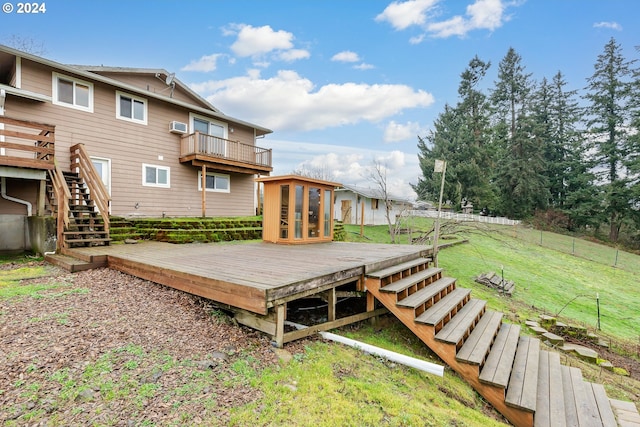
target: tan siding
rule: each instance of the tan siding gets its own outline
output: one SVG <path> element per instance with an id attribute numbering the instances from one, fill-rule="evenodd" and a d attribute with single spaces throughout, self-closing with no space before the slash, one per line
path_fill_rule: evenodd
<path id="1" fill-rule="evenodd" d="M 82 142 L 91 156 L 111 159 L 112 215 L 160 216 L 164 212 L 170 216 L 201 216 L 201 197 L 197 179 L 199 168 L 179 163 L 180 147 L 180 135 L 169 133 L 169 123 L 173 120 L 188 122 L 189 111 L 158 100 L 147 98 L 148 108 L 148 125 L 144 125 L 116 119 L 116 88 L 94 81 L 94 112 L 90 113 L 62 106 L 8 97 L 6 104 L 6 116 L 56 125 L 56 157 L 63 170 L 69 170 L 69 147 Z M 231 174 L 231 193 L 207 193 L 207 216 L 244 215 L 254 215 L 254 190 L 253 175 Z M 39 64 L 23 60 L 23 88 L 51 96 L 52 70 Z M 142 186 L 142 163 L 170 167 L 170 189 Z M 253 141 L 253 134 L 247 127 L 234 125 L 234 138 L 249 143 Z"/>
<path id="2" fill-rule="evenodd" d="M 15 179 L 7 178 L 7 184 L 6 193 L 8 196 L 28 201 L 32 204 L 33 214 L 36 214 L 37 202 L 37 196 L 39 185 L 39 181 L 33 180 Z M 27 207 L 22 204 L 4 199 L 0 197 L 0 214 L 19 215 L 27 215 Z"/>

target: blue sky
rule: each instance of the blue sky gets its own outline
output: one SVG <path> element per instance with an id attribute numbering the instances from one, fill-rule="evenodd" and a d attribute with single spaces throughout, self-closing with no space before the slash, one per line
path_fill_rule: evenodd
<path id="1" fill-rule="evenodd" d="M 361 0 L 208 0 L 134 0 L 48 0 L 44 14 L 17 14 L 18 1 L 9 0 L 14 12 L 0 14 L 0 43 L 6 44 L 17 38 L 32 41 L 44 50 L 42 56 L 61 63 L 167 69 L 225 113 L 273 129 L 274 133 L 258 141 L 258 145 L 274 149 L 274 174 L 287 174 L 296 169 L 327 170 L 335 181 L 374 187 L 368 179 L 374 161 L 386 167 L 390 192 L 411 197 L 410 183 L 415 183 L 420 175 L 417 157 L 417 135 L 425 135 L 446 103 L 456 104 L 460 74 L 475 55 L 492 64 L 484 85 L 489 88 L 497 78 L 497 65 L 511 46 L 520 54 L 527 71 L 536 81 L 562 71 L 570 89 L 582 90 L 604 45 L 613 37 L 622 45 L 628 60 L 638 58 L 640 3 L 636 0 L 422 0 L 395 1 Z"/>

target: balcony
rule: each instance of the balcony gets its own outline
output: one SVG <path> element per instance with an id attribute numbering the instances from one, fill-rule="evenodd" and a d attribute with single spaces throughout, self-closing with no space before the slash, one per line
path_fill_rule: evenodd
<path id="1" fill-rule="evenodd" d="M 272 150 L 258 147 L 253 145 L 196 132 L 181 138 L 180 163 L 190 163 L 194 166 L 204 166 L 230 172 L 267 175 L 273 170 L 272 163 Z"/>
<path id="2" fill-rule="evenodd" d="M 55 140 L 55 127 L 51 125 L 9 118 L 4 116 L 0 116 L 0 166 L 6 166 L 32 169 L 49 170 L 54 169 Z"/>

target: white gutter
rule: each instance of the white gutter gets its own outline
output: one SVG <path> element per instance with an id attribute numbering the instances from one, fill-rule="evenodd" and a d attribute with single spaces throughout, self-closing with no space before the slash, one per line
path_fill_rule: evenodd
<path id="1" fill-rule="evenodd" d="M 12 197 L 6 194 L 6 177 L 0 177 L 0 195 L 3 199 L 25 205 L 27 208 L 27 215 L 32 217 L 32 204 L 28 201 Z"/>
<path id="2" fill-rule="evenodd" d="M 341 343 L 360 350 L 366 353 L 382 357 L 388 360 L 398 363 L 442 377 L 443 377 L 445 367 L 419 359 L 404 355 L 351 339 L 327 332 L 317 332 L 325 339 Z M 306 328 L 306 326 L 286 321 L 285 323 L 300 329 Z"/>

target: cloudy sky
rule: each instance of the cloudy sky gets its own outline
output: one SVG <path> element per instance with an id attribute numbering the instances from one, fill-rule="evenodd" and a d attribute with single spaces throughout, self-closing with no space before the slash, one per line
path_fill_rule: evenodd
<path id="1" fill-rule="evenodd" d="M 17 2 L 3 1 L 3 11 L 0 15 L 0 43 L 8 43 L 16 38 L 31 41 L 43 50 L 42 56 L 62 63 L 167 69 L 225 113 L 272 129 L 274 133 L 258 141 L 258 145 L 274 150 L 274 174 L 285 174 L 301 169 L 326 171 L 337 182 L 370 186 L 370 167 L 376 162 L 386 167 L 391 192 L 412 197 L 410 185 L 418 180 L 417 135 L 425 136 L 446 103 L 456 104 L 460 74 L 475 55 L 493 64 L 484 84 L 489 88 L 496 79 L 498 64 L 511 46 L 521 55 L 526 69 L 536 81 L 563 71 L 571 89 L 582 90 L 598 56 L 611 36 L 621 43 L 629 60 L 638 57 L 640 3 L 636 0 L 413 0 L 402 1 L 356 0 L 198 0 L 95 0 L 89 1 L 49 0 L 38 14 L 17 14 Z"/>

